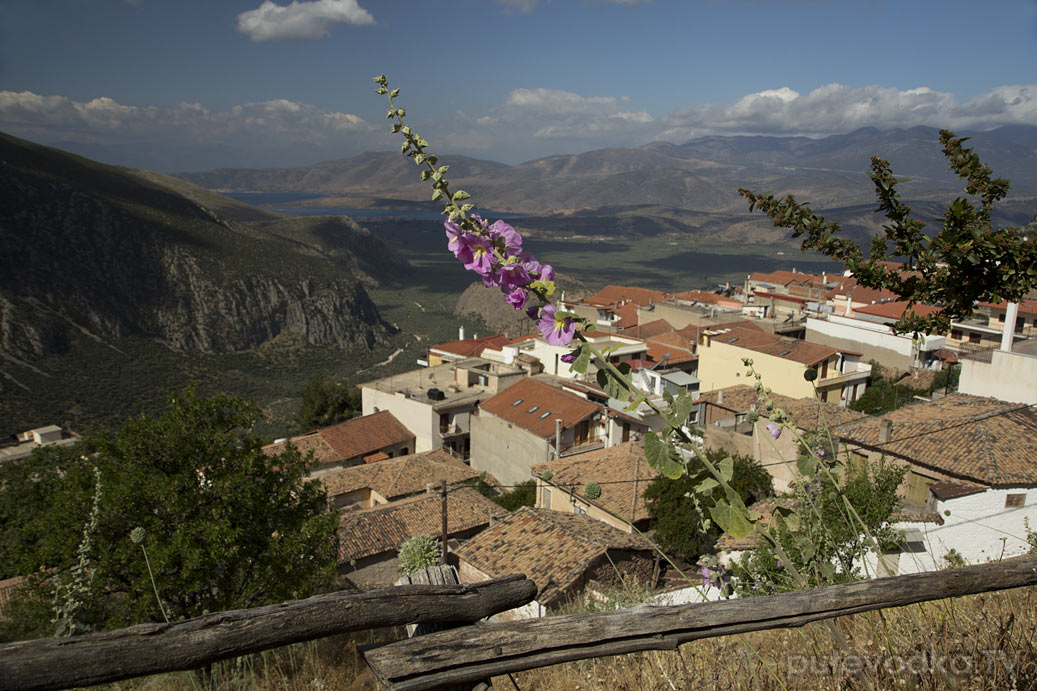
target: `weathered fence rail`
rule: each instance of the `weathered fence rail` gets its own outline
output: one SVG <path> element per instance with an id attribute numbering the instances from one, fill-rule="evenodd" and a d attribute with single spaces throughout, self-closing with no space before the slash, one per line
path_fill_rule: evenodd
<path id="1" fill-rule="evenodd" d="M 479 623 L 368 649 L 364 656 L 378 678 L 395 690 L 435 688 L 471 682 L 501 674 L 570 661 L 654 649 L 672 649 L 687 641 L 757 630 L 801 626 L 805 623 L 883 608 L 1037 584 L 1037 557 L 1022 557 L 997 563 L 875 580 L 766 597 L 674 606 L 643 606 L 611 612 L 502 623 Z M 254 609 L 223 612 L 169 624 L 144 624 L 116 631 L 83 636 L 34 640 L 0 645 L 0 690 L 56 689 L 96 684 L 159 673 L 200 668 L 212 662 L 340 633 L 413 623 L 472 622 L 531 601 L 537 592 L 533 582 L 518 574 L 469 586 L 413 585 L 359 592 L 341 592 Z"/>
<path id="2" fill-rule="evenodd" d="M 365 650 L 365 658 L 377 677 L 395 691 L 435 688 L 568 661 L 656 649 L 671 649 L 692 640 L 772 628 L 797 627 L 815 621 L 889 607 L 1037 584 L 1037 557 L 1027 557 L 951 570 L 893 577 L 765 597 L 675 606 L 641 606 L 630 609 L 585 615 L 572 615 L 504 623 L 481 623 Z"/>
<path id="3" fill-rule="evenodd" d="M 472 622 L 531 601 L 537 592 L 533 582 L 518 574 L 471 585 L 413 585 L 358 592 L 339 592 L 252 609 L 221 612 L 169 624 L 145 624 L 115 631 L 72 637 L 39 639 L 0 645 L 0 690 L 39 690 L 91 685 L 164 672 L 196 669 L 216 661 L 335 634 L 412 623 L 445 622 Z"/>

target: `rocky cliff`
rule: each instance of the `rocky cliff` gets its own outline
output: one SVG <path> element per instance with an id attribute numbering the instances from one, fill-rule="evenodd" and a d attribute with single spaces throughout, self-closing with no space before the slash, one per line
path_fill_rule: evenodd
<path id="1" fill-rule="evenodd" d="M 201 190 L 184 189 L 184 183 L 165 185 L 162 177 L 111 167 L 0 135 L 0 355 L 21 359 L 66 350 L 73 329 L 101 339 L 140 335 L 154 338 L 173 349 L 224 352 L 249 349 L 283 333 L 292 333 L 315 345 L 369 346 L 383 339 L 387 330 L 363 286 L 407 271 L 407 263 L 388 247 L 346 218 L 293 218 L 256 210 Z"/>

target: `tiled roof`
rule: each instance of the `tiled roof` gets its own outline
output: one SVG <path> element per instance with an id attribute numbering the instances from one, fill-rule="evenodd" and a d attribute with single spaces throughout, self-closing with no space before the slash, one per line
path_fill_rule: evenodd
<path id="1" fill-rule="evenodd" d="M 355 512 L 342 514 L 338 530 L 340 563 L 397 550 L 404 541 L 417 535 L 439 535 L 441 531 L 441 497 L 437 492 L 402 500 Z M 490 524 L 491 518 L 505 517 L 509 512 L 470 488 L 464 487 L 449 492 L 447 502 L 448 534 L 453 534 Z"/>
<path id="2" fill-rule="evenodd" d="M 663 301 L 669 296 L 659 291 L 645 288 L 611 285 L 607 285 L 587 301 L 607 303 L 616 303 L 624 301 L 628 301 L 638 305 L 645 305 Z"/>
<path id="3" fill-rule="evenodd" d="M 627 442 L 616 446 L 570 456 L 533 466 L 531 470 L 534 475 L 541 476 L 546 469 L 552 472 L 550 483 L 559 486 L 575 485 L 579 489 L 587 482 L 592 480 L 602 485 L 599 499 L 587 501 L 626 521 L 635 522 L 649 518 L 644 499 L 644 491 L 660 474 L 648 464 L 641 446 L 632 442 Z M 637 499 L 635 504 L 635 477 Z"/>
<path id="4" fill-rule="evenodd" d="M 364 488 L 370 488 L 388 500 L 409 494 L 425 491 L 427 484 L 433 483 L 438 487 L 442 480 L 455 483 L 477 477 L 480 473 L 442 449 L 408 455 L 373 463 L 331 470 L 319 477 L 324 484 L 330 498 Z"/>
<path id="5" fill-rule="evenodd" d="M 645 340 L 648 347 L 647 354 L 650 359 L 656 362 L 661 362 L 668 352 L 669 356 L 666 360 L 669 365 L 690 361 L 696 358 L 694 341 L 690 341 L 682 335 L 676 332 L 671 332 Z"/>
<path id="6" fill-rule="evenodd" d="M 672 299 L 687 302 L 696 302 L 736 308 L 740 308 L 741 304 L 738 300 L 718 294 L 701 290 L 689 290 L 671 295 Z"/>
<path id="7" fill-rule="evenodd" d="M 731 328 L 725 326 L 710 330 L 710 342 L 726 344 L 804 364 L 810 366 L 829 358 L 840 352 L 856 354 L 827 346 L 741 327 Z"/>
<path id="8" fill-rule="evenodd" d="M 778 270 L 770 273 L 758 272 L 752 273 L 749 277 L 750 281 L 775 284 L 784 286 L 794 282 L 800 282 L 812 278 L 820 279 L 820 277 L 814 277 L 808 274 L 795 273 L 790 271 L 782 270 Z"/>
<path id="9" fill-rule="evenodd" d="M 526 378 L 517 382 L 480 405 L 480 411 L 486 411 L 523 428 L 542 438 L 549 439 L 555 435 L 555 419 L 562 419 L 562 429 L 566 429 L 602 410 L 600 406 L 585 399 L 531 378 Z"/>
<path id="10" fill-rule="evenodd" d="M 882 418 L 892 421 L 891 442 L 879 443 L 880 418 L 868 418 L 839 428 L 839 436 L 862 446 L 875 448 L 958 478 L 995 487 L 1037 486 L 1037 410 L 989 398 L 957 393 L 935 401 L 915 403 L 885 414 Z"/>
<path id="11" fill-rule="evenodd" d="M 1037 300 L 1024 300 L 1019 302 L 1018 311 L 1019 315 L 1037 316 Z M 1000 303 L 980 302 L 979 305 L 988 309 L 1007 310 L 1008 303 L 1004 301 Z"/>
<path id="12" fill-rule="evenodd" d="M 264 446 L 263 451 L 267 456 L 279 455 L 285 450 L 289 441 L 304 456 L 312 451 L 317 464 L 331 463 L 342 459 L 332 447 L 321 436 L 317 431 L 309 434 L 303 435 Z"/>
<path id="13" fill-rule="evenodd" d="M 804 398 L 793 398 L 779 394 L 771 393 L 769 398 L 775 406 L 785 411 L 790 421 L 797 427 L 804 430 L 813 431 L 817 429 L 819 419 L 830 428 L 837 427 L 857 421 L 867 419 L 867 415 L 840 406 L 833 402 L 823 402 L 818 399 Z M 754 404 L 761 417 L 767 417 L 766 412 L 759 403 L 755 389 L 747 385 L 738 385 L 701 394 L 700 399 L 712 405 L 737 413 L 748 412 Z M 723 403 L 717 403 L 721 390 L 723 394 Z"/>
<path id="14" fill-rule="evenodd" d="M 415 436 L 389 411 L 385 410 L 373 414 L 351 419 L 330 427 L 318 430 L 318 434 L 332 447 L 341 459 L 348 459 L 369 454 L 387 447 L 408 442 L 413 446 Z"/>
<path id="15" fill-rule="evenodd" d="M 909 303 L 907 301 L 899 300 L 865 306 L 853 309 L 855 313 L 876 316 L 888 319 L 899 320 L 903 314 Z M 925 305 L 915 304 L 909 312 L 913 315 L 922 317 L 941 312 L 942 309 Z"/>
<path id="16" fill-rule="evenodd" d="M 539 602 L 546 605 L 559 598 L 611 549 L 651 551 L 651 546 L 643 537 L 621 531 L 603 522 L 583 515 L 524 507 L 497 522 L 458 548 L 457 556 L 492 577 L 516 573 L 523 573 L 537 585 Z"/>
<path id="17" fill-rule="evenodd" d="M 479 357 L 486 348 L 497 350 L 510 343 L 510 339 L 499 334 L 473 339 L 457 340 L 432 346 L 429 350 L 437 350 L 464 357 Z"/>
<path id="18" fill-rule="evenodd" d="M 626 303 L 616 307 L 613 311 L 620 318 L 616 321 L 615 326 L 621 329 L 626 329 L 637 325 L 639 320 L 637 310 L 637 305 L 633 303 Z"/>
<path id="19" fill-rule="evenodd" d="M 651 338 L 665 333 L 669 333 L 674 331 L 673 327 L 669 323 L 662 319 L 658 319 L 642 324 L 638 324 L 630 328 L 624 329 L 624 335 L 641 338 Z"/>
<path id="20" fill-rule="evenodd" d="M 889 523 L 934 523 L 938 525 L 944 525 L 944 520 L 938 513 L 932 512 L 921 512 L 906 510 L 892 512 L 889 518 Z"/>

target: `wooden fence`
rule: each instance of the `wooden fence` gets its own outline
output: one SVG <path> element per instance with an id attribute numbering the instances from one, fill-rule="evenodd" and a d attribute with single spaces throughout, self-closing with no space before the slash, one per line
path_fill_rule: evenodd
<path id="1" fill-rule="evenodd" d="M 610 612 L 501 623 L 479 623 L 367 649 L 364 656 L 378 678 L 394 690 L 433 688 L 477 681 L 491 676 L 569 661 L 654 649 L 671 649 L 691 640 L 764 629 L 801 626 L 807 623 L 877 609 L 1037 584 L 1037 557 L 1022 557 L 1001 562 L 942 571 L 893 577 L 766 597 L 672 606 L 644 606 Z M 78 637 L 19 642 L 0 646 L 0 689 L 49 689 L 100 683 L 160 672 L 196 668 L 218 660 L 337 633 L 413 622 L 470 621 L 529 602 L 535 595 L 535 586 L 523 576 L 513 576 L 468 586 L 404 586 L 357 593 L 340 593 L 267 607 L 214 614 L 174 624 L 147 624 L 118 631 Z"/>

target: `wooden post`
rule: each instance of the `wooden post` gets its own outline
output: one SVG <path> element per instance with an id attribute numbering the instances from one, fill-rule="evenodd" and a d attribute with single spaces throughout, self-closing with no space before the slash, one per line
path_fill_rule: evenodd
<path id="1" fill-rule="evenodd" d="M 447 483 L 444 478 L 441 485 L 441 555 L 440 564 L 445 566 L 447 563 L 448 539 L 448 525 L 447 502 Z"/>

